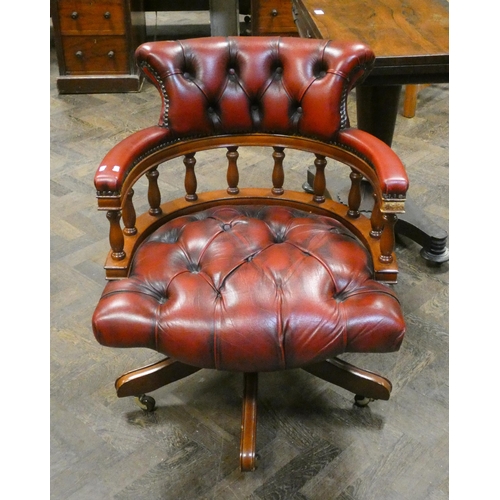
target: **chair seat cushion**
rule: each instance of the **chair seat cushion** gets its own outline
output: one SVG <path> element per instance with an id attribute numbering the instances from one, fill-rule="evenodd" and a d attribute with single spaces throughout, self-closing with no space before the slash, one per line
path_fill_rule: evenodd
<path id="1" fill-rule="evenodd" d="M 399 349 L 405 330 L 401 307 L 390 287 L 373 280 L 369 253 L 339 221 L 290 208 L 273 206 L 224 206 L 177 218 L 166 223 L 145 240 L 135 254 L 129 277 L 108 283 L 95 311 L 93 321 L 94 334 L 101 344 L 114 347 L 146 347 L 196 367 L 248 372 L 271 371 L 299 367 L 324 360 L 345 352 L 389 352 Z"/>

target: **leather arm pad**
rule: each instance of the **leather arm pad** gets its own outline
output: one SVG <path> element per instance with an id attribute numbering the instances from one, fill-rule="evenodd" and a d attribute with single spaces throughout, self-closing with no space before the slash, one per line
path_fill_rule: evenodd
<path id="1" fill-rule="evenodd" d="M 108 152 L 100 164 L 94 178 L 94 183 L 98 192 L 120 192 L 122 186 L 128 172 L 136 160 L 150 151 L 154 148 L 169 138 L 170 132 L 168 128 L 154 126 L 143 129 L 132 134 L 121 141 Z"/>
<path id="2" fill-rule="evenodd" d="M 374 136 L 364 131 L 357 129 L 350 128 L 348 129 L 340 130 L 338 134 L 338 142 L 355 150 L 364 156 L 375 169 L 383 195 L 392 198 L 404 198 L 409 185 L 406 169 L 397 155 L 388 145 Z"/>

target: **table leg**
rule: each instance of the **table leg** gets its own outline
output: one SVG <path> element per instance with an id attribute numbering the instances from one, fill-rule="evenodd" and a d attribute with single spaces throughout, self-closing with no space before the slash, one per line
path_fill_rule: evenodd
<path id="1" fill-rule="evenodd" d="M 210 14 L 211 36 L 235 36 L 239 35 L 239 7 L 238 0 L 210 0 Z"/>
<path id="2" fill-rule="evenodd" d="M 401 92 L 401 86 L 397 85 L 391 86 L 361 86 L 356 88 L 357 118 L 357 126 L 361 129 L 371 133 L 386 143 L 391 147 L 399 106 L 399 100 Z M 396 233 L 405 235 L 422 246 L 421 257 L 432 263 L 440 264 L 449 260 L 449 254 L 447 246 L 448 233 L 439 227 L 423 213 L 421 209 L 412 202 L 410 190 L 410 198 L 406 203 L 406 213 L 399 216 L 395 229 Z M 371 187 L 365 181 L 364 189 Z"/>
<path id="3" fill-rule="evenodd" d="M 357 127 L 374 135 L 390 146 L 392 145 L 393 136 L 398 112 L 399 102 L 402 85 L 380 86 L 366 86 L 360 85 L 356 90 Z"/>
<path id="4" fill-rule="evenodd" d="M 399 100 L 402 86 L 398 85 L 388 86 L 362 86 L 356 88 L 357 124 L 359 128 L 373 134 L 391 147 L 399 108 Z M 449 252 L 447 246 L 448 233 L 439 227 L 409 198 L 406 202 L 406 213 L 399 216 L 395 228 L 396 233 L 404 235 L 422 246 L 420 254 L 427 262 L 439 264 L 449 261 Z M 369 183 L 365 181 L 362 184 L 362 196 L 361 211 L 371 212 L 373 205 L 372 189 Z M 314 169 L 309 169 L 307 179 L 302 188 L 307 192 L 313 192 L 312 188 L 314 176 Z M 347 200 L 347 195 L 341 194 L 338 201 Z"/>

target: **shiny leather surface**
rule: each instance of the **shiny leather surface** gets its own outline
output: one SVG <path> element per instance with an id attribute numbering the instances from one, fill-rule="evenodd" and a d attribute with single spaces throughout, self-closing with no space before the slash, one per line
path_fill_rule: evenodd
<path id="1" fill-rule="evenodd" d="M 147 347 L 189 364 L 201 367 L 251 372 L 295 368 L 326 359 L 344 352 L 387 352 L 399 349 L 405 328 L 398 300 L 390 288 L 371 279 L 370 259 L 364 249 L 340 223 L 332 219 L 282 207 L 234 207 L 213 208 L 196 214 L 177 218 L 163 225 L 144 242 L 136 254 L 129 278 L 108 283 L 93 316 L 94 335 L 101 344 L 116 347 Z"/>
<path id="2" fill-rule="evenodd" d="M 347 92 L 373 63 L 374 55 L 368 47 L 360 44 L 273 37 L 215 37 L 208 39 L 195 39 L 157 44 L 144 44 L 136 50 L 137 63 L 158 87 L 164 99 L 160 124 L 169 127 L 176 137 L 211 134 L 221 130 L 234 133 L 261 131 L 291 133 L 318 137 L 326 140 L 331 139 L 341 126 L 346 126 L 347 115 L 343 109 Z M 328 120 L 322 119 L 327 112 Z"/>
<path id="3" fill-rule="evenodd" d="M 137 64 L 158 89 L 162 100 L 162 106 L 158 126 L 136 132 L 113 148 L 102 161 L 95 177 L 95 186 L 99 193 L 119 193 L 128 172 L 138 159 L 179 140 L 217 135 L 261 133 L 296 135 L 334 143 L 367 159 L 377 173 L 383 193 L 390 198 L 403 198 L 408 187 L 408 179 L 404 166 L 391 149 L 373 136 L 351 129 L 347 112 L 347 94 L 372 68 L 375 57 L 370 48 L 360 43 L 270 36 L 244 37 L 216 37 L 145 43 L 136 50 Z"/>

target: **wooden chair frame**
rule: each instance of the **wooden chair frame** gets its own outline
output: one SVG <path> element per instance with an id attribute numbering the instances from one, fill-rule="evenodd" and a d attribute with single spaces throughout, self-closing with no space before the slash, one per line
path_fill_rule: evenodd
<path id="1" fill-rule="evenodd" d="M 361 241 L 372 254 L 375 279 L 388 283 L 396 283 L 397 265 L 394 249 L 394 226 L 397 214 L 404 211 L 404 200 L 384 199 L 372 167 L 363 159 L 342 147 L 300 137 L 253 134 L 238 136 L 225 136 L 183 141 L 152 152 L 140 160 L 129 173 L 120 195 L 98 196 L 99 209 L 106 211 L 110 224 L 110 249 L 105 266 L 107 279 L 118 279 L 126 277 L 135 251 L 143 240 L 156 229 L 171 219 L 221 204 L 252 204 L 285 205 L 341 220 Z M 379 375 L 356 367 L 339 359 L 335 358 L 304 368 L 310 373 L 355 393 L 359 405 L 374 399 L 388 400 L 392 387 L 390 381 Z M 156 363 L 127 373 L 117 379 L 115 386 L 119 397 L 134 396 L 139 399 L 145 394 L 195 373 L 199 368 L 166 358 Z M 242 471 L 252 471 L 257 467 L 256 442 L 258 373 L 245 373 L 240 450 L 240 466 Z M 239 174 L 237 164 L 238 148 L 245 146 L 268 146 L 273 150 L 272 188 L 238 188 Z M 228 167 L 227 171 L 228 189 L 202 193 L 196 193 L 195 153 L 214 148 L 227 148 Z M 313 188 L 314 194 L 283 189 L 284 177 L 283 163 L 286 148 L 300 149 L 315 155 L 316 174 Z M 186 197 L 162 203 L 158 187 L 158 168 L 161 164 L 182 156 L 186 167 L 185 183 Z M 347 206 L 325 197 L 326 184 L 325 173 L 326 158 L 339 161 L 351 168 L 351 187 Z M 133 186 L 144 174 L 148 177 L 150 210 L 136 218 L 133 203 Z M 360 180 L 366 178 L 374 187 L 375 208 L 370 219 L 359 212 L 360 196 Z M 145 402 L 143 408 L 151 410 L 151 403 Z M 124 228 L 119 224 L 122 217 Z"/>
<path id="2" fill-rule="evenodd" d="M 136 132 L 117 145 L 107 156 L 99 168 L 101 173 L 97 195 L 99 210 L 105 211 L 110 224 L 109 233 L 110 250 L 105 263 L 106 277 L 109 281 L 128 277 L 135 252 L 147 237 L 170 220 L 221 205 L 281 205 L 336 219 L 355 235 L 371 254 L 374 279 L 391 284 L 397 281 L 394 228 L 398 214 L 404 213 L 407 178 L 400 160 L 388 146 L 366 132 L 349 127 L 346 104 L 348 92 L 362 71 L 373 63 L 373 53 L 360 47 L 350 48 L 348 52 L 358 51 L 349 77 L 334 67 L 331 73 L 342 80 L 335 89 L 341 88 L 335 113 L 341 117 L 338 129 L 318 138 L 314 127 L 307 129 L 303 135 L 298 134 L 292 123 L 280 133 L 272 133 L 257 126 L 243 129 L 246 133 L 228 133 L 227 129 L 201 130 L 201 136 L 187 137 L 169 129 L 168 114 L 170 102 L 162 74 L 186 74 L 184 84 L 194 78 L 183 65 L 171 73 L 163 68 L 159 73 L 145 60 L 141 67 L 157 87 L 162 97 L 162 116 L 158 125 Z M 337 357 L 301 368 L 314 375 L 357 394 L 355 402 L 361 406 L 373 399 L 389 399 L 392 384 L 383 376 L 355 367 Z M 195 373 L 199 368 L 167 357 L 155 363 L 126 373 L 116 380 L 115 387 L 119 397 L 136 396 L 146 410 L 154 409 L 154 400 L 146 398 L 145 394 Z M 243 471 L 255 470 L 256 465 L 256 437 L 258 373 L 244 373 L 240 466 Z M 268 188 L 239 187 L 239 149 L 256 146 L 270 149 L 270 183 Z M 215 191 L 198 191 L 196 153 L 214 149 L 226 150 L 227 172 L 227 188 Z M 314 159 L 315 173 L 311 192 L 284 189 L 285 158 L 289 149 L 310 153 Z M 162 202 L 158 181 L 161 169 L 168 168 L 169 161 L 182 158 L 185 168 L 183 197 Z M 330 159 L 345 165 L 351 181 L 347 204 L 338 203 L 327 197 L 325 167 Z M 148 211 L 138 216 L 134 205 L 134 187 L 145 175 L 147 179 Z M 368 181 L 373 189 L 374 205 L 369 219 L 360 212 L 362 179 Z M 278 39 L 270 39 L 265 50 L 280 43 Z M 230 67 L 228 79 L 236 79 L 235 68 Z M 306 42 L 312 46 L 310 54 L 316 54 L 313 42 Z M 320 112 L 320 101 L 313 113 Z M 197 127 L 196 123 L 189 121 L 189 126 Z M 211 42 L 222 44 L 222 39 Z M 288 117 L 285 110 L 280 116 Z"/>
<path id="3" fill-rule="evenodd" d="M 404 213 L 404 199 L 385 199 L 378 183 L 375 171 L 369 163 L 358 155 L 340 146 L 295 136 L 278 136 L 266 134 L 219 136 L 180 142 L 152 152 L 138 162 L 128 174 L 120 194 L 98 195 L 99 210 L 106 210 L 110 225 L 110 251 L 105 266 L 107 279 L 116 279 L 126 277 L 135 250 L 143 240 L 157 228 L 173 218 L 221 204 L 256 204 L 260 203 L 285 205 L 330 216 L 343 222 L 362 242 L 371 253 L 374 267 L 375 279 L 387 283 L 395 283 L 397 279 L 397 264 L 394 249 L 394 228 L 398 213 Z M 274 159 L 272 189 L 238 188 L 237 148 L 245 146 L 267 146 L 284 155 Z M 215 148 L 228 148 L 228 179 L 230 184 L 226 190 L 203 193 L 196 193 L 197 183 L 194 166 L 196 152 Z M 316 170 L 313 195 L 295 191 L 283 190 L 284 171 L 282 165 L 286 147 L 316 154 Z M 186 197 L 162 204 L 157 182 L 157 168 L 160 164 L 182 156 L 186 164 Z M 325 197 L 326 183 L 324 171 L 327 158 L 338 161 L 352 168 L 348 207 Z M 132 198 L 134 185 L 145 174 L 149 180 L 148 196 L 151 206 L 148 212 L 136 218 Z M 367 179 L 373 187 L 375 204 L 370 220 L 359 213 L 359 206 L 361 201 L 360 184 L 362 178 Z M 119 226 L 123 214 L 124 227 Z"/>

